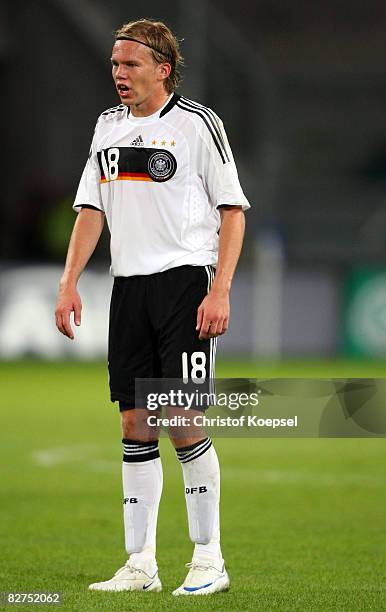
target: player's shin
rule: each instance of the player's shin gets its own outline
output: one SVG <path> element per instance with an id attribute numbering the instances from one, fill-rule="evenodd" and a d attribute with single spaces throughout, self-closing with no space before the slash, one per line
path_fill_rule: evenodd
<path id="1" fill-rule="evenodd" d="M 190 446 L 177 449 L 177 456 L 182 466 L 190 537 L 195 544 L 193 560 L 207 558 L 217 561 L 221 560 L 219 516 L 220 486 L 220 473 L 217 455 L 210 438 L 206 438 Z"/>
<path id="2" fill-rule="evenodd" d="M 125 544 L 126 550 L 130 557 L 130 564 L 144 570 L 151 577 L 157 570 L 155 557 L 156 547 L 156 530 L 159 504 L 162 491 L 163 479 L 162 468 L 157 441 L 144 443 L 131 440 L 123 439 L 124 454 L 123 458 L 122 473 L 124 500 L 123 510 L 124 518 Z"/>

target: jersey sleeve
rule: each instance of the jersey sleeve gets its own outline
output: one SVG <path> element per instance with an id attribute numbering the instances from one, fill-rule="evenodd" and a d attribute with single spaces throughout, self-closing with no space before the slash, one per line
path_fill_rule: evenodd
<path id="1" fill-rule="evenodd" d="M 81 177 L 73 206 L 73 208 L 77 213 L 84 207 L 97 209 L 104 212 L 104 210 L 101 196 L 100 181 L 101 176 L 97 158 L 96 139 L 98 124 L 97 122 L 88 158 Z"/>
<path id="2" fill-rule="evenodd" d="M 250 208 L 250 204 L 244 194 L 239 181 L 236 165 L 233 156 L 222 121 L 217 116 L 212 110 L 209 117 L 208 115 L 205 124 L 202 124 L 199 152 L 199 164 L 203 181 L 211 202 L 215 209 L 225 205 L 234 206 L 241 206 L 244 211 Z"/>

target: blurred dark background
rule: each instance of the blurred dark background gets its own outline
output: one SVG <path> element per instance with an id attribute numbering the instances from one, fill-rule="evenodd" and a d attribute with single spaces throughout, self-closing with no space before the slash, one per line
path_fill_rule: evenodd
<path id="1" fill-rule="evenodd" d="M 1 257 L 11 260 L 20 258 L 62 260 L 68 237 L 60 234 L 67 231 L 66 218 L 89 147 L 96 118 L 103 109 L 119 102 L 112 86 L 109 61 L 113 29 L 125 21 L 144 16 L 163 19 L 177 32 L 186 61 L 185 78 L 180 91 L 214 108 L 224 120 L 246 192 L 253 206 L 248 223 L 248 241 L 252 241 L 262 224 L 272 223 L 280 230 L 289 262 L 349 264 L 358 258 L 383 262 L 386 252 L 386 215 L 383 201 L 386 151 L 384 125 L 385 89 L 383 55 L 385 4 L 379 0 L 346 0 L 317 2 L 260 1 L 166 2 L 144 2 L 140 12 L 134 12 L 127 2 L 71 1 L 4 1 L 1 10 L 1 53 L 3 169 L 6 177 L 3 191 Z"/>
<path id="2" fill-rule="evenodd" d="M 180 92 L 213 108 L 223 119 L 237 163 L 243 188 L 253 207 L 248 213 L 247 233 L 241 266 L 256 285 L 262 262 L 267 261 L 266 275 L 274 264 L 274 275 L 287 278 L 284 300 L 292 313 L 289 303 L 307 300 L 306 293 L 291 299 L 291 288 L 303 280 L 308 287 L 317 276 L 332 285 L 335 319 L 351 272 L 359 267 L 384 267 L 386 251 L 386 214 L 384 192 L 386 143 L 384 118 L 385 86 L 383 64 L 385 4 L 380 0 L 300 1 L 275 0 L 239 1 L 170 0 L 163 3 L 145 0 L 138 11 L 129 3 L 118 0 L 108 3 L 97 0 L 3 0 L 0 11 L 0 56 L 3 193 L 1 212 L 1 256 L 4 263 L 63 263 L 74 216 L 71 205 L 88 151 L 97 116 L 106 108 L 119 103 L 112 84 L 109 61 L 114 29 L 124 22 L 142 17 L 160 18 L 168 23 L 180 39 L 186 66 Z M 93 261 L 108 267 L 108 237 L 106 232 Z M 328 350 L 335 350 L 339 343 L 334 335 Z"/>

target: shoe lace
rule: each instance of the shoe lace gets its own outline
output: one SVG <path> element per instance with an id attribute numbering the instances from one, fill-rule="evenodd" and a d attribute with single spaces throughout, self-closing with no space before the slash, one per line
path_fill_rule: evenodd
<path id="1" fill-rule="evenodd" d="M 207 562 L 194 561 L 187 563 L 184 565 L 192 570 L 198 570 L 205 571 L 209 569 L 216 569 L 214 566 Z"/>
<path id="2" fill-rule="evenodd" d="M 142 574 L 144 573 L 142 570 L 131 565 L 129 561 L 128 560 L 125 564 L 125 565 L 118 569 L 114 576 L 116 576 L 124 570 L 128 570 L 132 573 L 137 574 Z"/>

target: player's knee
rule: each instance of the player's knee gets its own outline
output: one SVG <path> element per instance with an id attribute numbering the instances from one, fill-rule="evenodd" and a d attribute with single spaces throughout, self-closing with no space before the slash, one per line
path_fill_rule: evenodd
<path id="1" fill-rule="evenodd" d="M 121 413 L 122 427 L 122 433 L 124 438 L 131 439 L 136 439 L 135 436 L 136 432 L 138 434 L 139 425 L 139 421 L 138 416 L 135 409 L 130 410 L 126 410 Z"/>
<path id="2" fill-rule="evenodd" d="M 144 441 L 158 439 L 159 435 L 159 428 L 148 424 L 147 420 L 148 416 L 148 411 L 144 409 L 132 409 L 121 411 L 122 433 L 124 438 L 133 440 Z"/>

